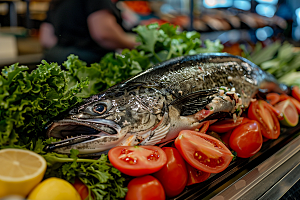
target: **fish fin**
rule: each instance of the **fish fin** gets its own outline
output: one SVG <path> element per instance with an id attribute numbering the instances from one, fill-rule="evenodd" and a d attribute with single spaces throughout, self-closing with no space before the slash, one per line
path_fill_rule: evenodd
<path id="1" fill-rule="evenodd" d="M 212 101 L 213 97 L 212 95 L 220 93 L 218 89 L 209 89 L 207 90 L 201 90 L 196 92 L 190 93 L 179 98 L 170 103 L 172 105 L 176 105 L 182 107 L 180 108 L 181 112 L 181 116 L 186 116 L 191 115 L 196 113 L 203 108 Z"/>
<path id="2" fill-rule="evenodd" d="M 140 143 L 140 145 L 154 145 L 158 143 L 166 136 L 169 131 L 170 126 L 171 124 L 169 123 L 162 126 L 159 126 L 157 129 L 153 130 L 149 137 L 145 139 L 145 140 Z"/>
<path id="3" fill-rule="evenodd" d="M 195 118 L 196 118 L 200 121 L 209 119 L 211 115 L 212 116 L 215 115 L 218 113 L 222 114 L 221 113 L 225 114 L 228 113 L 230 114 L 235 112 L 236 101 L 231 99 L 225 99 L 221 96 L 215 96 L 212 100 L 206 107 L 195 114 Z"/>

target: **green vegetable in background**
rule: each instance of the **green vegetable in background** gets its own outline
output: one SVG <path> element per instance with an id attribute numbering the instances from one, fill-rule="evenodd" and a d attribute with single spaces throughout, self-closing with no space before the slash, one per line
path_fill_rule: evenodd
<path id="1" fill-rule="evenodd" d="M 202 53 L 222 52 L 223 46 L 218 39 L 214 42 L 207 40 L 204 42 L 205 46 L 201 46 L 200 34 L 194 31 L 188 32 L 181 32 L 177 31 L 177 27 L 169 24 L 164 24 L 160 26 L 157 23 L 146 26 L 139 26 L 133 30 L 137 32 L 137 40 L 140 44 L 133 50 L 124 49 L 121 54 L 116 54 L 110 53 L 101 59 L 100 63 L 95 63 L 88 67 L 74 55 L 69 56 L 68 60 L 63 65 L 67 68 L 74 78 L 74 81 L 81 81 L 88 77 L 90 82 L 89 87 L 84 89 L 78 96 L 85 98 L 98 93 L 143 71 L 158 63 L 165 61 L 171 58 L 187 55 Z"/>
<path id="2" fill-rule="evenodd" d="M 300 82 L 298 78 L 300 78 L 300 51 L 296 52 L 293 45 L 286 42 L 282 44 L 279 42 L 274 42 L 274 43 L 264 48 L 263 49 L 261 43 L 257 44 L 254 51 L 250 55 L 246 50 L 244 46 L 240 47 L 245 51 L 243 56 L 258 65 L 264 70 L 272 74 L 282 83 L 289 85 L 296 85 L 300 86 Z"/>

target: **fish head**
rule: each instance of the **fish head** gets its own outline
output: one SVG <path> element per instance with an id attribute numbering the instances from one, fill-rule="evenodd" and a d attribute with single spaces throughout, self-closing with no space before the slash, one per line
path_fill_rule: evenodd
<path id="1" fill-rule="evenodd" d="M 69 153 L 71 149 L 78 149 L 80 154 L 90 154 L 104 151 L 116 146 L 129 135 L 142 135 L 157 126 L 164 114 L 165 102 L 164 96 L 158 91 L 154 89 L 143 87 L 139 87 L 131 90 L 125 89 L 112 89 L 84 100 L 80 105 L 69 110 L 63 118 L 54 120 L 46 127 L 47 131 L 47 136 L 59 139 L 61 140 L 48 145 L 47 149 L 53 150 L 60 153 Z M 138 141 L 144 139 L 140 137 L 136 137 Z"/>

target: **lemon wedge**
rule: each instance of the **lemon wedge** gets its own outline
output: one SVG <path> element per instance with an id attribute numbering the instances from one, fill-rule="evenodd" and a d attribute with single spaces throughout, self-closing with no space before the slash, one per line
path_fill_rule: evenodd
<path id="1" fill-rule="evenodd" d="M 45 159 L 37 153 L 28 150 L 14 149 L 4 149 L 0 151 L 0 198 L 9 195 L 20 195 L 26 197 L 29 193 L 42 179 L 45 173 L 46 167 L 47 165 Z"/>

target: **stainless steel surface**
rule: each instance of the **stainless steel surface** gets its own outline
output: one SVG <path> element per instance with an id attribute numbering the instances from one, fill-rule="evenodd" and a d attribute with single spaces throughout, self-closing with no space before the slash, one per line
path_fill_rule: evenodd
<path id="1" fill-rule="evenodd" d="M 300 178 L 300 162 L 298 162 L 298 164 L 291 170 L 280 180 L 270 189 L 261 197 L 260 196 L 259 200 L 280 199 Z M 299 155 L 297 155 L 297 160 L 299 160 Z"/>
<path id="2" fill-rule="evenodd" d="M 282 166 L 286 166 L 281 169 L 282 176 L 280 177 L 280 174 L 277 174 L 278 181 L 283 175 L 285 175 L 284 171 L 288 172 L 296 165 L 298 164 L 298 156 L 295 157 L 296 160 L 293 159 L 289 161 L 295 164 L 293 165 L 284 165 L 287 161 L 296 154 L 300 149 L 300 137 L 297 137 L 274 154 L 265 161 L 253 169 L 228 187 L 211 199 L 216 200 L 225 200 L 230 199 L 234 200 L 239 199 L 246 199 L 246 197 L 251 199 L 255 199 L 260 196 L 275 183 L 269 182 L 270 185 L 265 188 L 261 188 L 267 186 L 259 183 L 267 183 L 267 178 L 270 174 L 269 180 L 276 180 L 276 175 L 275 170 Z M 260 193 L 258 188 L 261 189 Z"/>

